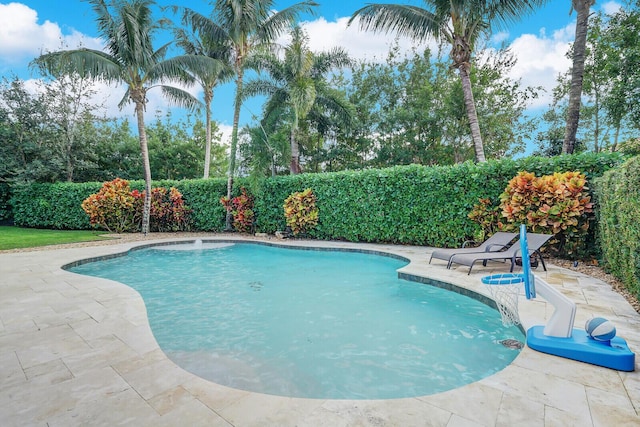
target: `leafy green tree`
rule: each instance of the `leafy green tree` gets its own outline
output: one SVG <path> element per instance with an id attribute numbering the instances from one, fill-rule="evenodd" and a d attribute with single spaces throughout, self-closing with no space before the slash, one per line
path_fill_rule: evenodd
<path id="1" fill-rule="evenodd" d="M 242 134 L 243 138 L 246 142 L 239 146 L 241 162 L 239 166 L 248 172 L 252 182 L 258 182 L 265 177 L 279 175 L 289 171 L 290 156 L 289 151 L 289 132 L 287 126 L 282 126 L 281 115 L 277 114 L 272 114 L 271 116 L 264 118 L 254 126 L 248 126 L 243 129 Z"/>
<path id="2" fill-rule="evenodd" d="M 284 56 L 282 60 L 273 54 L 255 57 L 255 67 L 266 72 L 268 76 L 255 79 L 247 83 L 244 96 L 264 95 L 268 96 L 265 108 L 265 116 L 280 115 L 285 110 L 290 112 L 291 121 L 290 130 L 290 174 L 297 174 L 301 172 L 298 132 L 301 122 L 305 121 L 316 107 L 316 121 L 324 110 L 340 117 L 346 122 L 350 119 L 351 113 L 349 104 L 334 91 L 330 90 L 326 82 L 326 74 L 334 69 L 349 65 L 350 61 L 348 54 L 340 48 L 317 54 L 311 51 L 308 46 L 308 35 L 298 25 L 291 30 L 292 41 L 284 49 Z"/>
<path id="3" fill-rule="evenodd" d="M 203 165 L 205 160 L 206 128 L 200 119 L 193 124 L 190 117 L 178 120 L 173 118 L 171 114 L 166 114 L 164 118 L 157 114 L 155 121 L 147 127 L 150 152 L 150 163 L 153 176 L 160 178 L 173 180 L 198 178 L 202 176 Z M 210 155 L 213 160 L 215 176 L 221 176 L 220 164 L 226 164 L 224 149 L 219 143 L 220 135 L 216 123 L 211 121 L 210 126 L 213 136 L 210 142 Z"/>
<path id="4" fill-rule="evenodd" d="M 85 167 L 91 156 L 92 144 L 95 140 L 95 124 L 106 119 L 98 114 L 104 111 L 102 105 L 95 104 L 92 100 L 98 92 L 93 87 L 92 82 L 87 76 L 83 76 L 73 71 L 61 69 L 56 71 L 52 79 L 46 83 L 42 82 L 39 87 L 43 94 L 47 117 L 45 125 L 54 136 L 51 141 L 52 149 L 64 172 L 64 178 L 69 182 L 74 181 L 75 175 Z"/>
<path id="5" fill-rule="evenodd" d="M 144 174 L 139 142 L 128 120 L 120 120 L 112 119 L 105 122 L 97 123 L 95 128 L 96 142 L 93 146 L 92 164 L 86 169 L 81 181 L 94 181 L 103 182 L 119 178 L 130 180 L 142 179 Z"/>
<path id="6" fill-rule="evenodd" d="M 400 164 L 446 165 L 474 159 L 473 143 L 468 134 L 468 119 L 465 113 L 460 80 L 442 57 L 433 55 L 428 51 L 402 56 L 395 46 L 390 51 L 385 63 L 359 63 L 352 71 L 350 81 L 338 83 L 346 86 L 349 98 L 355 106 L 356 118 L 350 132 L 338 134 L 337 143 L 326 152 L 332 168 L 340 168 L 341 161 L 348 159 L 349 168 L 364 167 L 384 167 Z M 522 87 L 520 82 L 507 77 L 515 62 L 513 55 L 506 48 L 496 51 L 488 50 L 474 60 L 471 78 L 479 114 L 480 125 L 487 129 L 485 139 L 487 156 L 494 159 L 523 152 L 526 136 L 532 132 L 533 121 L 525 115 L 528 100 L 537 95 L 537 88 Z"/>
<path id="7" fill-rule="evenodd" d="M 189 71 L 193 73 L 196 80 L 202 88 L 205 108 L 206 141 L 203 178 L 209 178 L 210 172 L 213 129 L 214 125 L 212 121 L 211 104 L 213 100 L 214 90 L 219 83 L 223 83 L 233 78 L 233 69 L 230 62 L 230 53 L 229 44 L 225 45 L 223 40 L 211 36 L 210 32 L 216 25 L 207 17 L 189 8 L 179 8 L 174 6 L 173 11 L 182 13 L 182 22 L 187 28 L 175 28 L 174 32 L 179 46 L 189 55 L 199 55 L 211 59 L 210 66 Z"/>
<path id="8" fill-rule="evenodd" d="M 612 15 L 598 14 L 593 17 L 587 37 L 582 85 L 581 106 L 579 114 L 580 124 L 577 130 L 573 153 L 588 149 L 598 152 L 606 149 L 616 150 L 620 139 L 629 139 L 636 135 L 638 126 L 634 126 L 632 118 L 634 109 L 638 104 L 637 88 L 640 84 L 640 74 L 637 64 L 640 59 L 640 15 L 637 10 L 620 9 Z M 559 77 L 554 92 L 554 101 L 550 108 L 557 111 L 550 115 L 564 114 L 566 131 L 566 120 L 572 81 L 572 69 Z M 544 133 L 551 134 L 556 132 L 555 128 Z"/>
<path id="9" fill-rule="evenodd" d="M 370 4 L 354 12 L 348 24 L 352 24 L 359 17 L 359 25 L 361 29 L 388 32 L 393 31 L 421 42 L 425 41 L 428 36 L 433 36 L 451 45 L 450 59 L 459 73 L 463 91 L 466 111 L 474 145 L 476 161 L 481 162 L 485 161 L 485 155 L 471 83 L 471 58 L 477 43 L 481 36 L 490 32 L 497 25 L 503 25 L 518 18 L 544 4 L 546 0 L 495 0 L 491 1 L 473 0 L 424 0 L 425 8 L 411 5 L 381 4 Z"/>
<path id="10" fill-rule="evenodd" d="M 213 12 L 213 18 L 199 27 L 204 36 L 218 43 L 226 45 L 230 51 L 230 57 L 235 77 L 234 113 L 229 160 L 227 191 L 227 198 L 231 199 L 234 175 L 235 174 L 239 119 L 242 102 L 245 67 L 246 60 L 251 56 L 255 49 L 270 44 L 290 26 L 301 13 L 310 13 L 317 4 L 311 1 L 304 1 L 274 12 L 273 0 L 216 0 Z M 231 216 L 229 212 L 226 219 L 226 230 L 232 230 Z"/>
<path id="11" fill-rule="evenodd" d="M 605 30 L 601 32 L 602 36 L 597 42 L 605 53 L 605 60 L 604 65 L 608 91 L 603 96 L 602 104 L 607 112 L 607 119 L 614 129 L 614 136 L 612 147 L 614 151 L 626 127 L 633 127 L 636 136 L 640 128 L 640 69 L 638 65 L 640 61 L 640 12 L 637 2 L 627 8 L 621 9 L 608 19 Z M 623 139 L 630 136 L 624 134 Z"/>
<path id="12" fill-rule="evenodd" d="M 569 93 L 569 101 L 567 113 L 567 118 L 565 134 L 562 151 L 565 154 L 570 154 L 574 152 L 574 148 L 579 121 L 584 72 L 587 33 L 590 7 L 595 4 L 595 0 L 571 0 L 571 11 L 576 10 L 577 18 L 575 34 L 575 38 L 572 49 L 572 55 L 573 63 L 572 67 L 571 86 Z"/>
<path id="13" fill-rule="evenodd" d="M 179 105 L 195 109 L 199 102 L 186 91 L 164 83 L 168 81 L 192 84 L 193 78 L 185 70 L 198 68 L 198 64 L 207 65 L 197 56 L 184 56 L 177 60 L 165 60 L 170 44 L 166 44 L 157 49 L 153 49 L 152 36 L 159 27 L 159 22 L 153 19 L 151 7 L 156 3 L 152 0 L 131 0 L 107 4 L 106 0 L 88 0 L 97 16 L 98 32 L 106 42 L 105 50 L 82 49 L 59 51 L 42 55 L 35 61 L 51 72 L 62 68 L 74 71 L 80 75 L 112 83 L 124 83 L 128 89 L 119 104 L 121 108 L 130 101 L 135 107 L 141 154 L 143 162 L 145 183 L 145 195 L 142 224 L 142 231 L 145 235 L 149 230 L 149 220 L 151 196 L 151 173 L 144 115 L 148 91 L 156 86 L 160 87 L 167 99 Z"/>
<path id="14" fill-rule="evenodd" d="M 41 95 L 35 96 L 28 92 L 25 87 L 24 82 L 16 77 L 10 81 L 3 77 L 0 93 L 0 136 L 1 140 L 0 147 L 0 178 L 2 182 L 31 181 L 29 180 L 48 181 L 54 178 L 47 174 L 42 174 L 36 164 L 41 163 L 50 153 L 46 149 L 40 134 L 41 128 L 46 112 Z"/>

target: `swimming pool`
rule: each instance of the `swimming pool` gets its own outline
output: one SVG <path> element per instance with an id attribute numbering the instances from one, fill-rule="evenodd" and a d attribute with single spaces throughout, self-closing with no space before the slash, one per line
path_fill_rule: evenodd
<path id="1" fill-rule="evenodd" d="M 497 311 L 471 298 L 431 286 L 398 279 L 396 270 L 406 264 L 403 260 L 363 253 L 290 249 L 243 243 L 193 251 L 164 250 L 153 248 L 132 251 L 128 255 L 73 267 L 69 271 L 117 280 L 138 290 L 145 301 L 152 330 L 163 351 L 180 366 L 209 380 L 240 389 L 278 395 L 319 398 L 380 399 L 425 395 L 455 388 L 493 374 L 508 365 L 520 352 L 500 345 L 503 339 L 524 340 L 520 329 L 503 327 Z"/>

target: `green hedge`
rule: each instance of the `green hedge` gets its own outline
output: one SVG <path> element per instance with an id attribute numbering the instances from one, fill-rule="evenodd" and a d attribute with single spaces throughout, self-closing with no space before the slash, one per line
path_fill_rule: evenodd
<path id="1" fill-rule="evenodd" d="M 630 159 L 621 166 L 606 173 L 600 178 L 596 180 L 596 198 L 599 206 L 598 217 L 598 235 L 601 248 L 604 267 L 621 280 L 625 285 L 636 297 L 640 299 L 640 157 L 635 157 Z"/>
<path id="2" fill-rule="evenodd" d="M 226 212 L 219 200 L 227 191 L 227 179 L 205 179 L 178 181 L 174 185 L 182 194 L 186 204 L 193 210 L 192 219 L 193 223 L 192 226 L 194 230 L 209 231 L 222 231 L 225 226 L 225 222 Z"/>
<path id="3" fill-rule="evenodd" d="M 11 202 L 13 210 L 14 221 L 16 225 L 26 227 L 56 229 L 91 229 L 88 217 L 81 207 L 82 201 L 92 194 L 97 192 L 101 187 L 101 183 L 65 183 L 46 184 L 40 183 L 18 185 L 14 186 Z"/>
<path id="4" fill-rule="evenodd" d="M 0 185 L 0 222 L 8 221 L 12 220 L 12 212 L 10 203 L 11 193 L 11 188 L 9 184 L 2 182 Z"/>
<path id="5" fill-rule="evenodd" d="M 622 162 L 621 156 L 615 153 L 600 154 L 587 153 L 578 155 L 551 158 L 533 157 L 517 160 L 490 161 L 482 164 L 466 163 L 449 167 L 401 166 L 385 169 L 327 174 L 309 174 L 279 177 L 265 181 L 256 202 L 257 230 L 269 233 L 286 228 L 282 205 L 285 198 L 293 192 L 312 188 L 317 197 L 320 224 L 308 234 L 319 239 L 341 239 L 353 241 L 384 242 L 445 247 L 459 245 L 479 232 L 479 226 L 467 218 L 468 214 L 480 198 L 498 199 L 510 180 L 520 171 L 525 170 L 541 175 L 572 170 L 582 171 L 590 181 Z"/>
<path id="6" fill-rule="evenodd" d="M 18 185 L 13 187 L 13 193 L 11 201 L 15 224 L 24 227 L 62 229 L 92 229 L 88 217 L 81 207 L 81 203 L 90 195 L 98 192 L 103 183 L 91 183 L 66 183 Z M 193 211 L 192 220 L 192 226 L 195 230 L 206 231 L 220 231 L 224 229 L 225 223 L 225 211 L 219 200 L 221 196 L 226 195 L 226 179 L 201 179 L 177 181 L 165 180 L 152 182 L 152 187 L 175 187 L 181 192 L 186 203 Z M 131 189 L 144 190 L 144 180 L 130 181 Z M 241 179 L 236 182 L 238 186 L 247 184 Z"/>
<path id="7" fill-rule="evenodd" d="M 255 197 L 256 231 L 271 233 L 285 229 L 283 202 L 291 193 L 311 187 L 318 198 L 319 225 L 308 234 L 317 239 L 340 239 L 353 241 L 382 242 L 438 246 L 455 246 L 478 233 L 479 227 L 466 216 L 481 197 L 497 199 L 511 178 L 523 169 L 541 175 L 574 170 L 584 172 L 590 181 L 623 161 L 618 154 L 585 154 L 552 158 L 532 157 L 519 160 L 490 161 L 482 164 L 467 163 L 444 167 L 430 167 L 414 165 L 372 170 L 276 177 L 264 180 L 258 190 L 254 189 Z M 72 229 L 90 228 L 89 221 L 79 205 L 85 198 L 99 190 L 102 183 L 62 184 L 36 184 L 15 188 L 12 200 L 16 224 L 21 226 Z M 219 231 L 224 229 L 225 211 L 218 199 L 226 193 L 226 179 L 195 180 L 154 182 L 153 186 L 176 187 L 183 195 L 186 204 L 193 209 L 193 230 Z M 237 194 L 242 185 L 249 186 L 246 179 L 238 179 L 233 189 Z M 132 188 L 143 190 L 143 181 L 130 182 Z"/>

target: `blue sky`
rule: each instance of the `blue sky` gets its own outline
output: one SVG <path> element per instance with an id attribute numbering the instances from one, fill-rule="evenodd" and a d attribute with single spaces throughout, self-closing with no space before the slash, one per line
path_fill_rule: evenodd
<path id="1" fill-rule="evenodd" d="M 38 78 L 28 70 L 28 63 L 43 50 L 59 50 L 62 41 L 71 48 L 81 45 L 98 49 L 103 45 L 97 36 L 93 12 L 89 4 L 79 0 L 54 1 L 50 0 L 24 0 L 14 2 L 0 1 L 0 75 L 10 78 L 15 75 L 26 80 Z M 532 15 L 524 16 L 521 21 L 503 29 L 494 35 L 494 42 L 507 41 L 518 59 L 510 77 L 522 80 L 525 85 L 541 86 L 549 91 L 555 84 L 556 75 L 569 69 L 570 63 L 565 57 L 569 44 L 573 41 L 575 28 L 575 12 L 570 14 L 570 0 L 553 0 Z M 322 51 L 338 45 L 348 50 L 353 57 L 372 60 L 384 58 L 395 36 L 360 32 L 355 26 L 346 29 L 346 22 L 353 12 L 370 1 L 360 0 L 316 0 L 319 5 L 316 16 L 303 16 L 302 20 L 310 38 L 310 47 L 315 51 Z M 225 135 L 229 133 L 232 117 L 233 85 L 228 83 L 215 91 L 213 106 L 213 118 L 220 123 Z M 118 110 L 115 106 L 124 92 L 123 88 L 99 87 L 99 91 L 105 102 L 110 116 L 116 115 L 133 118 L 133 106 Z M 206 0 L 157 0 L 158 5 L 184 5 L 206 13 L 211 9 Z M 241 111 L 241 123 L 251 122 L 251 114 L 260 114 L 260 102 L 254 101 Z M 150 93 L 150 103 L 147 112 L 165 111 L 169 108 L 157 94 Z M 547 93 L 530 105 L 531 112 L 536 112 L 548 104 L 549 98 Z M 615 1 L 597 3 L 593 10 L 612 11 L 620 7 Z M 275 9 L 281 9 L 296 2 L 275 0 Z M 412 0 L 382 0 L 385 1 L 419 5 L 423 2 Z M 409 40 L 400 40 L 401 49 L 409 49 L 412 44 Z M 194 95 L 199 95 L 197 88 L 193 88 Z"/>

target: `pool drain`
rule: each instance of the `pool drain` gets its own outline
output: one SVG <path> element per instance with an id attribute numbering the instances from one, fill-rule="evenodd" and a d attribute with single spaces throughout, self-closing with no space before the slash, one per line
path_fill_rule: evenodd
<path id="1" fill-rule="evenodd" d="M 512 349 L 521 350 L 524 346 L 524 345 L 521 341 L 514 339 L 505 339 L 500 341 L 500 344 L 507 348 Z"/>
<path id="2" fill-rule="evenodd" d="M 261 290 L 263 286 L 263 283 L 259 281 L 249 282 L 249 287 L 256 291 L 256 292 Z"/>

